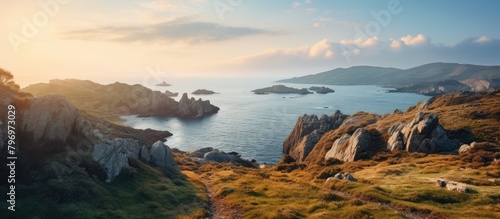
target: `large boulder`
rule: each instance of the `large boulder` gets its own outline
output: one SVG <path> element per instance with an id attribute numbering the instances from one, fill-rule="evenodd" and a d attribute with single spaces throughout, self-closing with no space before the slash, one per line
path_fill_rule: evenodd
<path id="1" fill-rule="evenodd" d="M 432 153 L 456 150 L 460 144 L 456 141 L 449 140 L 443 127 L 439 124 L 439 120 L 437 114 L 426 114 L 419 112 L 409 124 L 400 124 L 393 126 L 389 129 L 389 139 L 387 143 L 387 148 L 390 150 L 406 150 L 410 152 L 415 152 Z"/>
<path id="2" fill-rule="evenodd" d="M 35 97 L 29 102 L 29 106 L 22 113 L 20 121 L 20 131 L 24 133 L 28 136 L 30 136 L 30 142 L 37 142 L 58 141 L 65 142 L 72 132 L 76 120 L 80 115 L 79 111 L 62 96 L 53 94 L 40 97 Z M 42 144 L 31 144 L 35 146 Z"/>
<path id="3" fill-rule="evenodd" d="M 364 157 L 373 146 L 372 136 L 370 132 L 362 128 L 358 128 L 353 134 L 353 136 L 346 134 L 339 138 L 334 142 L 332 147 L 325 156 L 325 160 L 333 158 L 347 162 L 351 162 L 359 159 L 362 157 Z"/>
<path id="4" fill-rule="evenodd" d="M 219 108 L 211 104 L 209 100 L 204 101 L 200 98 L 201 99 L 196 100 L 193 98 L 189 99 L 186 92 L 185 92 L 179 101 L 178 113 L 178 117 L 179 116 L 183 118 L 201 118 L 205 116 L 206 115 L 208 115 L 216 113 L 220 110 Z"/>
<path id="5" fill-rule="evenodd" d="M 138 140 L 126 138 L 127 139 L 120 138 L 116 138 L 112 140 L 107 140 L 97 144 L 93 146 L 92 155 L 92 159 L 97 162 L 98 162 L 100 166 L 104 168 L 107 174 L 107 181 L 111 181 L 117 176 L 119 175 L 123 167 L 128 167 L 128 157 L 138 158 L 141 149 L 143 145 L 140 144 Z"/>
<path id="6" fill-rule="evenodd" d="M 174 171 L 178 171 L 178 167 L 174 160 L 173 154 L 170 148 L 161 141 L 158 141 L 152 145 L 150 151 L 149 150 L 150 157 L 151 155 L 150 161 L 153 165 L 157 167 L 164 168 Z"/>
<path id="7" fill-rule="evenodd" d="M 284 154 L 289 155 L 297 161 L 304 161 L 312 150 L 316 144 L 326 132 L 338 128 L 342 123 L 347 116 L 343 114 L 338 110 L 330 116 L 324 115 L 320 118 L 315 115 L 304 115 L 299 117 L 293 130 L 284 142 L 283 146 L 283 150 Z"/>

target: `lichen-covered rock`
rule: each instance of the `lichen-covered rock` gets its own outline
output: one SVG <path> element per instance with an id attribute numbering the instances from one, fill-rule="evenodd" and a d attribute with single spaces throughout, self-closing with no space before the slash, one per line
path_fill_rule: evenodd
<path id="1" fill-rule="evenodd" d="M 352 135 L 345 134 L 334 142 L 332 147 L 325 156 L 325 161 L 331 158 L 335 158 L 342 161 L 347 162 L 351 162 L 357 160 L 361 157 L 366 154 L 373 145 L 371 133 L 366 130 L 362 128 L 358 128 Z"/>
<path id="2" fill-rule="evenodd" d="M 305 160 L 316 144 L 327 131 L 338 128 L 342 123 L 347 116 L 343 114 L 337 110 L 334 114 L 330 116 L 324 115 L 320 118 L 315 115 L 304 115 L 299 118 L 292 132 L 286 139 L 283 145 L 283 150 L 284 154 L 289 155 L 295 160 L 300 162 Z"/>

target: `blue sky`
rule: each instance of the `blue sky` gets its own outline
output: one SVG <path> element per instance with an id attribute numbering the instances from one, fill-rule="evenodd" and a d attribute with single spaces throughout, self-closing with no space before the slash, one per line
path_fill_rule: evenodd
<path id="1" fill-rule="evenodd" d="M 487 0 L 480 1 L 450 0 L 433 1 L 427 0 L 332 1 L 306 0 L 297 1 L 229 0 L 110 0 L 106 1 L 54 0 L 29 1 L 6 0 L 1 3 L 0 12 L 2 19 L 0 26 L 0 58 L 3 62 L 1 67 L 12 71 L 23 84 L 54 78 L 77 78 L 99 80 L 105 77 L 139 77 L 152 68 L 161 69 L 156 73 L 174 76 L 268 76 L 287 77 L 315 73 L 339 67 L 367 65 L 407 68 L 432 62 L 452 62 L 489 65 L 500 65 L 500 30 L 499 1 Z M 25 35 L 26 21 L 36 28 L 36 34 Z M 40 3 L 52 3 L 48 9 Z"/>

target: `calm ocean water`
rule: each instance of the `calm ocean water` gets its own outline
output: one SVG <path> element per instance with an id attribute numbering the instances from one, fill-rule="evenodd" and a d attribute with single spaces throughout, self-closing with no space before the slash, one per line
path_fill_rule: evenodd
<path id="1" fill-rule="evenodd" d="M 220 94 L 208 95 L 194 95 L 195 98 L 207 99 L 220 108 L 219 113 L 199 120 L 183 120 L 175 118 L 162 118 L 158 117 L 146 118 L 140 118 L 133 116 L 127 116 L 123 117 L 125 125 L 141 129 L 150 128 L 160 130 L 167 130 L 173 133 L 173 136 L 167 138 L 167 144 L 171 147 L 186 151 L 204 147 L 213 147 L 228 152 L 235 151 L 243 155 L 242 157 L 272 164 L 276 163 L 282 156 L 282 144 L 284 140 L 294 127 L 298 117 L 304 114 L 330 115 L 338 109 L 345 114 L 352 114 L 358 111 L 371 112 L 381 114 L 390 113 L 397 109 L 405 110 L 418 102 L 427 98 L 421 95 L 406 93 L 386 93 L 387 89 L 376 86 L 326 86 L 335 89 L 336 93 L 303 95 L 291 94 L 280 94 L 258 95 L 253 94 L 250 90 L 276 85 L 275 79 L 265 78 L 171 78 L 167 82 L 174 85 L 170 87 L 164 87 L 148 86 L 153 89 L 163 91 L 168 90 L 181 93 L 185 92 L 190 93 L 197 89 L 202 88 L 212 90 Z M 307 88 L 314 85 L 286 84 L 284 85 L 297 88 Z"/>

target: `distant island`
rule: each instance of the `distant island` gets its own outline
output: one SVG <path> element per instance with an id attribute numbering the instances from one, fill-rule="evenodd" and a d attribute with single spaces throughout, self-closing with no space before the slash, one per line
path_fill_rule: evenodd
<path id="1" fill-rule="evenodd" d="M 163 86 L 167 87 L 168 86 L 172 86 L 172 85 L 167 83 L 164 81 L 161 83 L 155 84 L 155 86 Z"/>
<path id="2" fill-rule="evenodd" d="M 164 92 L 166 96 L 171 97 L 176 97 L 180 94 L 177 92 L 175 92 L 175 93 L 168 90 L 167 90 Z"/>
<path id="3" fill-rule="evenodd" d="M 273 86 L 264 88 L 253 90 L 254 94 L 267 94 L 271 93 L 282 94 L 303 94 L 301 95 L 309 94 L 313 94 L 309 90 L 305 88 L 301 89 L 294 88 L 290 87 L 286 87 L 285 85 L 275 85 Z"/>
<path id="4" fill-rule="evenodd" d="M 313 86 L 309 88 L 309 90 L 314 91 L 319 94 L 324 94 L 336 92 L 332 89 L 327 87 L 321 86 L 323 87 Z"/>
<path id="5" fill-rule="evenodd" d="M 210 90 L 204 89 L 197 89 L 197 90 L 191 93 L 191 94 L 198 95 L 207 95 L 216 94 L 216 92 Z"/>
<path id="6" fill-rule="evenodd" d="M 443 94 L 456 91 L 491 91 L 500 87 L 500 66 L 485 66 L 465 64 L 447 63 L 432 63 L 408 69 L 404 69 L 367 66 L 356 66 L 348 68 L 338 68 L 325 72 L 276 81 L 284 83 L 311 84 L 340 85 L 377 85 L 396 89 L 395 92 L 407 92 L 418 93 L 426 95 L 434 95 Z"/>

